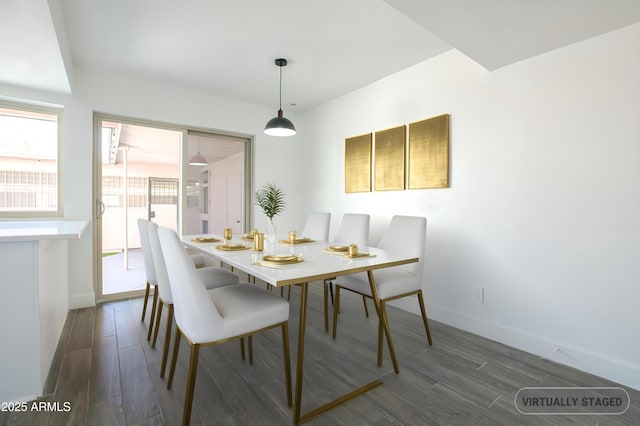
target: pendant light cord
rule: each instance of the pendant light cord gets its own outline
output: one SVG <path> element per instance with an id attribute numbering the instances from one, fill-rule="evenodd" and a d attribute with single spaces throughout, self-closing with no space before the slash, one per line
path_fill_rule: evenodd
<path id="1" fill-rule="evenodd" d="M 282 65 L 279 66 L 280 71 L 280 75 L 279 92 L 279 108 L 281 111 L 282 101 Z"/>

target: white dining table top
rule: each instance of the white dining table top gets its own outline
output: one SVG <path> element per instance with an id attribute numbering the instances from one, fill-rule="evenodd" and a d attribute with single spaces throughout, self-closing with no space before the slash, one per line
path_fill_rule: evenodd
<path id="1" fill-rule="evenodd" d="M 221 236 L 213 234 L 201 235 L 186 235 L 182 237 L 183 244 L 202 253 L 208 254 L 229 265 L 239 269 L 276 287 L 302 283 L 383 268 L 417 262 L 418 258 L 412 255 L 370 247 L 360 247 L 359 252 L 369 253 L 373 256 L 350 259 L 341 254 L 328 253 L 324 250 L 331 244 L 324 242 L 316 242 L 302 243 L 293 245 L 278 243 L 277 255 L 296 254 L 305 260 L 299 263 L 274 267 L 263 266 L 259 263 L 266 254 L 274 254 L 270 251 L 254 252 L 252 242 L 241 239 L 242 234 L 235 234 L 230 243 L 246 244 L 250 249 L 234 251 L 223 251 L 215 248 L 223 243 Z M 204 243 L 195 241 L 198 237 L 202 238 L 213 237 L 221 240 L 213 243 L 208 242 Z"/>

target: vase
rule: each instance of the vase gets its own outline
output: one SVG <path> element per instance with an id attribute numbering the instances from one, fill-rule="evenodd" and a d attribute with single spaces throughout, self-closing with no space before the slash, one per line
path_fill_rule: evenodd
<path id="1" fill-rule="evenodd" d="M 277 251 L 277 239 L 276 228 L 274 219 L 270 219 L 267 221 L 266 234 L 265 232 L 266 249 L 268 252 L 275 255 Z"/>

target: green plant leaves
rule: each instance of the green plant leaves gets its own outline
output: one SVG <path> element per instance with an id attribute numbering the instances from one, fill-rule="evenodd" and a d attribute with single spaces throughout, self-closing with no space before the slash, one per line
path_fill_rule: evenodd
<path id="1" fill-rule="evenodd" d="M 285 196 L 284 192 L 273 183 L 269 183 L 260 188 L 256 193 L 256 199 L 258 204 L 262 209 L 265 215 L 271 220 L 285 209 L 286 205 L 284 200 Z"/>

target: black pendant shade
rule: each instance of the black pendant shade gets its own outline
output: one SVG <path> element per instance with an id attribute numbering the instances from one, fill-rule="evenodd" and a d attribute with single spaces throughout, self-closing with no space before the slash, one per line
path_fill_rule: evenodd
<path id="1" fill-rule="evenodd" d="M 264 130 L 265 134 L 276 136 L 290 136 L 296 134 L 296 129 L 292 122 L 283 116 L 283 112 L 281 107 L 282 101 L 282 67 L 287 66 L 287 60 L 281 58 L 275 60 L 275 64 L 280 68 L 280 91 L 279 93 L 280 97 L 279 108 L 277 117 L 272 118 L 266 125 Z"/>

